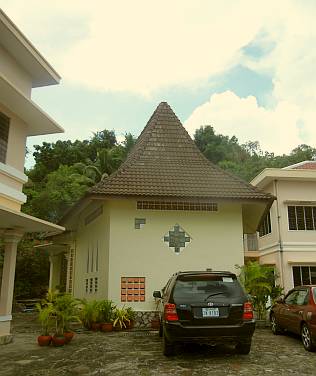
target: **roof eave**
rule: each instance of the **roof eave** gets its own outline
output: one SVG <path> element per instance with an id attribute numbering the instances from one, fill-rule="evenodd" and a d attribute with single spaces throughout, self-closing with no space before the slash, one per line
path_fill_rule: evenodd
<path id="1" fill-rule="evenodd" d="M 14 113 L 27 124 L 27 136 L 32 136 L 46 134 L 63 133 L 64 129 L 58 124 L 36 104 L 32 100 L 28 98 L 13 84 L 2 74 L 0 72 L 0 102 L 12 112 Z"/>
<path id="2" fill-rule="evenodd" d="M 4 12 L 0 8 L 0 39 L 1 43 L 6 49 L 27 72 L 31 75 L 33 87 L 38 87 L 58 84 L 61 79 L 60 75 L 55 70 L 27 38 Z"/>

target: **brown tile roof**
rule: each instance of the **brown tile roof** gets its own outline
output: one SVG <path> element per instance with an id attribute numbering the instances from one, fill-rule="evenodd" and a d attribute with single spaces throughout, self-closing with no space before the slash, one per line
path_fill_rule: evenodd
<path id="1" fill-rule="evenodd" d="M 305 161 L 307 162 L 300 164 L 302 165 L 298 165 L 292 168 L 292 169 L 309 170 L 316 170 L 316 161 Z"/>
<path id="2" fill-rule="evenodd" d="M 166 102 L 161 102 L 151 117 L 127 159 L 116 172 L 93 187 L 89 192 L 93 194 L 129 196 L 144 196 L 159 197 L 208 199 L 213 198 L 270 200 L 271 196 L 262 192 L 256 188 L 218 167 L 206 159 L 200 151 L 170 107 Z"/>

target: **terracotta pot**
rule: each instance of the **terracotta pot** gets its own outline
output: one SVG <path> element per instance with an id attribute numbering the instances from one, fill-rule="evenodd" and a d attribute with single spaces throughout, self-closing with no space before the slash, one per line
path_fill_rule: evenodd
<path id="1" fill-rule="evenodd" d="M 120 325 L 114 326 L 113 325 L 113 330 L 116 331 L 120 331 L 124 328 L 119 327 L 121 326 Z"/>
<path id="2" fill-rule="evenodd" d="M 39 335 L 37 339 L 39 346 L 49 346 L 52 340 L 52 337 L 49 335 L 45 336 L 43 335 Z"/>
<path id="3" fill-rule="evenodd" d="M 74 336 L 75 333 L 71 331 L 67 331 L 69 332 L 64 332 L 65 342 L 67 344 L 71 341 Z"/>
<path id="4" fill-rule="evenodd" d="M 65 345 L 66 340 L 64 336 L 63 335 L 61 336 L 55 336 L 55 334 L 52 338 L 52 342 L 55 347 L 59 347 Z"/>
<path id="5" fill-rule="evenodd" d="M 102 323 L 101 326 L 101 331 L 104 332 L 109 332 L 113 330 L 113 324 L 111 323 Z"/>
<path id="6" fill-rule="evenodd" d="M 99 323 L 92 323 L 91 326 L 91 330 L 95 331 L 99 331 L 101 326 L 101 324 Z"/>

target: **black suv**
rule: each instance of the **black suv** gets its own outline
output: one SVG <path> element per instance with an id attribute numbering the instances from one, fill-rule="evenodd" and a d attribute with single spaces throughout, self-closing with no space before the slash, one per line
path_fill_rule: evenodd
<path id="1" fill-rule="evenodd" d="M 248 354 L 250 350 L 252 337 L 255 329 L 252 306 L 237 279 L 235 274 L 228 272 L 206 270 L 208 271 L 191 271 L 175 273 L 161 291 L 154 291 L 153 296 L 161 300 L 160 325 L 159 335 L 163 337 L 163 352 L 165 356 L 173 355 L 176 343 L 186 343 L 195 342 L 215 345 L 225 343 L 235 344 L 238 354 Z"/>

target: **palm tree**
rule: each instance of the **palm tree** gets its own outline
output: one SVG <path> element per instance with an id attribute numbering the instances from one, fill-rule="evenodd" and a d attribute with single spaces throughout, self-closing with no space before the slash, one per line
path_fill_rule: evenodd
<path id="1" fill-rule="evenodd" d="M 260 264 L 256 261 L 254 262 L 250 262 L 242 266 L 236 266 L 240 271 L 239 279 L 241 283 L 246 291 L 251 297 L 254 307 L 254 309 L 257 313 L 259 319 L 264 319 L 266 314 L 267 304 L 269 297 L 274 298 L 278 295 L 279 296 L 282 290 L 280 286 L 276 286 L 276 282 L 277 276 L 273 267 L 265 265 Z"/>

